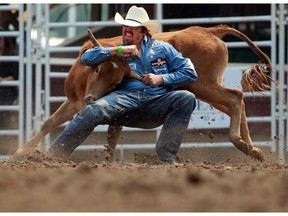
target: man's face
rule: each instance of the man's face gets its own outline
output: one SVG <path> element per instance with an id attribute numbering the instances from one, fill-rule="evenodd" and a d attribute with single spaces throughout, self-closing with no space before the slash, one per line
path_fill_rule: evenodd
<path id="1" fill-rule="evenodd" d="M 134 45 L 138 46 L 140 45 L 143 38 L 143 34 L 141 32 L 142 27 L 141 26 L 137 27 L 126 26 L 124 25 L 122 29 L 122 31 L 123 43 L 127 45 Z"/>

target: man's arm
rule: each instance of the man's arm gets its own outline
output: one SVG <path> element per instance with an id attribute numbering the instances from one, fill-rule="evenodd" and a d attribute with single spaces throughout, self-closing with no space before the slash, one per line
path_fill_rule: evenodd
<path id="1" fill-rule="evenodd" d="M 184 58 L 181 53 L 179 53 L 172 45 L 165 43 L 164 47 L 166 54 L 169 72 L 168 74 L 164 74 L 160 76 L 162 76 L 164 81 L 164 85 L 170 86 L 173 87 L 178 87 L 186 84 L 192 81 L 193 81 L 197 80 L 198 76 L 193 64 L 189 58 Z"/>
<path id="2" fill-rule="evenodd" d="M 151 73 L 142 75 L 140 76 L 143 78 L 142 82 L 147 85 L 155 87 L 156 86 L 166 85 L 174 88 L 189 83 L 189 82 L 197 80 L 198 77 L 193 64 L 189 58 L 184 58 L 181 53 L 180 53 L 171 45 L 167 43 L 166 43 L 162 45 L 165 53 L 167 65 L 168 73 L 156 74 Z"/>
<path id="3" fill-rule="evenodd" d="M 112 56 L 119 55 L 127 56 L 128 55 L 137 55 L 138 53 L 137 47 L 135 45 L 131 45 L 127 46 L 107 47 L 95 47 L 88 50 L 81 56 L 81 63 L 87 66 L 93 66 L 98 65 L 105 61 Z"/>

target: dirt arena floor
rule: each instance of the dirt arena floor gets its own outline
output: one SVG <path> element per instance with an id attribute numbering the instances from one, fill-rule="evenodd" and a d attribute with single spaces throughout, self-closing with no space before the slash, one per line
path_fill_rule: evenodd
<path id="1" fill-rule="evenodd" d="M 269 159 L 262 163 L 253 160 L 236 150 L 235 154 L 227 154 L 227 159 L 214 162 L 210 160 L 197 159 L 197 163 L 186 156 L 180 159 L 183 166 L 163 164 L 156 160 L 151 159 L 150 154 L 141 152 L 134 155 L 134 161 L 115 161 L 111 163 L 104 160 L 97 161 L 86 158 L 85 154 L 71 157 L 64 161 L 49 158 L 39 151 L 35 151 L 22 160 L 0 160 L 0 194 L 0 212 L 7 212 L 136 212 L 276 212 L 283 212 L 288 211 L 288 165 L 279 165 L 273 157 L 269 158 L 269 150 L 265 154 Z"/>

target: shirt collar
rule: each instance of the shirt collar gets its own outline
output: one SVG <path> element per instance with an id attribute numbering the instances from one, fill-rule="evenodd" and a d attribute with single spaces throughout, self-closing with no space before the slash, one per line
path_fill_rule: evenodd
<path id="1" fill-rule="evenodd" d="M 148 41 L 149 41 L 149 39 L 146 34 L 143 38 L 142 42 L 143 43 L 141 44 L 146 46 Z"/>

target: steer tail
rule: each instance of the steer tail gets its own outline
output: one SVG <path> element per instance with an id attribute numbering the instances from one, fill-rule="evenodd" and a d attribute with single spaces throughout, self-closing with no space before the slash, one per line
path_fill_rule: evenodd
<path id="1" fill-rule="evenodd" d="M 271 74 L 272 70 L 272 65 L 270 60 L 268 56 L 260 50 L 258 46 L 257 46 L 245 35 L 237 30 L 233 28 L 231 28 L 225 25 L 221 25 L 214 28 L 209 29 L 212 34 L 213 32 L 213 34 L 221 39 L 227 35 L 232 35 L 241 39 L 246 42 L 249 46 L 258 56 L 265 64 L 264 66 L 260 61 L 258 64 L 254 64 L 251 68 L 247 69 L 243 74 L 243 76 L 241 82 L 242 87 L 244 91 L 254 92 L 257 91 L 272 90 L 271 83 L 272 82 L 276 83 L 277 85 L 277 81 L 274 81 L 269 74 Z"/>

